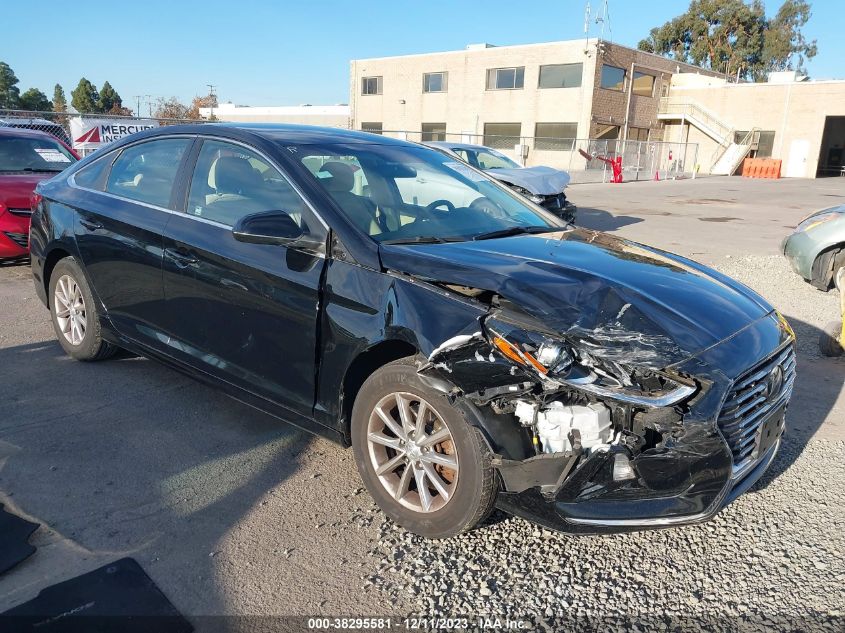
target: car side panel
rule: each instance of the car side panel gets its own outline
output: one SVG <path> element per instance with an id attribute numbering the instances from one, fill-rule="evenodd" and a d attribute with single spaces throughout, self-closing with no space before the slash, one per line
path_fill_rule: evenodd
<path id="1" fill-rule="evenodd" d="M 459 334 L 480 332 L 480 318 L 488 311 L 482 304 L 460 298 L 436 287 L 402 276 L 379 272 L 347 261 L 333 259 L 328 262 L 324 292 L 324 306 L 320 334 L 321 353 L 316 418 L 330 425 L 343 425 L 343 382 L 348 368 L 359 355 L 386 341 L 399 341 L 407 343 L 426 357 L 444 341 Z"/>

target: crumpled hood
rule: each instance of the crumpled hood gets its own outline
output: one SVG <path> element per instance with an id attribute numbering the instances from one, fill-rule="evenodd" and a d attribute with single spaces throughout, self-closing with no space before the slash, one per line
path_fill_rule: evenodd
<path id="1" fill-rule="evenodd" d="M 441 284 L 461 285 L 494 292 L 550 329 L 589 349 L 597 357 L 657 369 L 678 363 L 725 339 L 770 313 L 773 308 L 756 293 L 726 276 L 685 258 L 605 234 L 580 228 L 548 234 L 526 235 L 481 241 L 418 245 L 381 245 L 382 266 Z"/>
<path id="2" fill-rule="evenodd" d="M 570 181 L 570 176 L 567 172 L 543 166 L 508 169 L 493 169 L 485 171 L 487 175 L 507 183 L 521 187 L 534 194 L 543 195 L 554 195 L 563 191 Z"/>

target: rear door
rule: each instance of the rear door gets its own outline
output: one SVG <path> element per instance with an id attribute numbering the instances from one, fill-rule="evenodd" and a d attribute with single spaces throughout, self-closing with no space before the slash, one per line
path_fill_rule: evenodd
<path id="1" fill-rule="evenodd" d="M 108 153 L 74 175 L 72 184 L 79 191 L 75 229 L 77 246 L 87 273 L 114 326 L 121 334 L 156 348 L 162 348 L 161 336 L 156 325 L 163 307 L 162 264 L 162 232 L 173 213 L 174 185 L 181 165 L 187 159 L 194 136 L 152 139 L 127 146 L 116 155 Z"/>
<path id="2" fill-rule="evenodd" d="M 172 353 L 188 364 L 297 412 L 310 415 L 314 403 L 319 297 L 325 255 L 277 245 L 243 243 L 233 239 L 232 228 L 242 216 L 263 211 L 285 211 L 308 232 L 326 241 L 327 229 L 284 174 L 267 158 L 250 147 L 233 142 L 205 139 L 200 147 L 189 186 L 185 212 L 174 215 L 166 227 L 164 241 L 164 291 L 167 308 L 166 328 Z"/>

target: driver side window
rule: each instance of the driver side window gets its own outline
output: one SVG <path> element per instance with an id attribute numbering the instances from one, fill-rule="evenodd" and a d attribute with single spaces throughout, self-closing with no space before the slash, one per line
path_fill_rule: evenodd
<path id="1" fill-rule="evenodd" d="M 307 231 L 308 227 L 303 221 L 304 202 L 282 174 L 259 155 L 242 146 L 224 142 L 205 140 L 200 151 L 192 179 L 188 204 L 186 212 L 190 215 L 214 221 L 232 227 L 244 216 L 265 211 L 284 211 L 301 227 Z"/>

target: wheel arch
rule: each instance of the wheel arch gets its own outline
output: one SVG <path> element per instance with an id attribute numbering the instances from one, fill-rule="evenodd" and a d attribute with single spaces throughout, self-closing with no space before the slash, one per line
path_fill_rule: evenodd
<path id="1" fill-rule="evenodd" d="M 57 247 L 50 251 L 45 259 L 42 275 L 42 281 L 44 288 L 45 296 L 47 296 L 48 304 L 48 309 L 50 300 L 49 291 L 50 280 L 55 267 L 61 260 L 73 256 L 70 252 L 61 247 Z"/>
<path id="2" fill-rule="evenodd" d="M 845 266 L 845 243 L 840 243 L 829 246 L 819 253 L 814 260 L 811 269 L 811 276 L 810 283 L 814 286 L 823 291 L 827 291 L 832 289 L 834 273 L 840 267 Z"/>
<path id="3" fill-rule="evenodd" d="M 410 342 L 400 339 L 387 339 L 379 342 L 363 350 L 352 360 L 344 374 L 340 396 L 340 408 L 344 440 L 347 446 L 350 442 L 352 408 L 359 391 L 366 379 L 380 368 L 394 361 L 419 354 L 418 348 Z"/>

